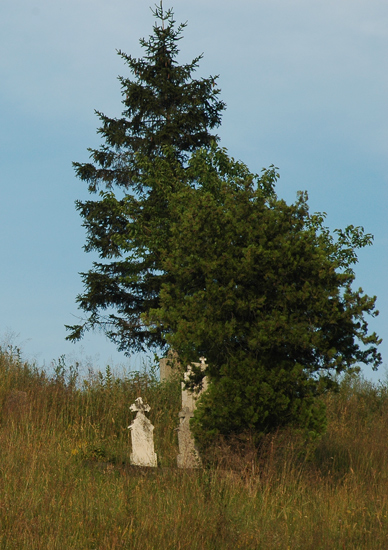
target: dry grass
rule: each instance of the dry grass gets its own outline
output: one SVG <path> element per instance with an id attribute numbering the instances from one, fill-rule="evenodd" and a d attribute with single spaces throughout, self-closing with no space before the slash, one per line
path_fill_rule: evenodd
<path id="1" fill-rule="evenodd" d="M 317 443 L 307 445 L 299 434 L 283 432 L 267 437 L 258 453 L 247 442 L 233 445 L 220 442 L 209 459 L 213 466 L 198 471 L 183 471 L 175 469 L 177 413 L 179 409 L 179 383 L 161 384 L 143 373 L 116 379 L 108 369 L 78 386 L 75 371 L 60 364 L 54 377 L 50 377 L 22 361 L 16 352 L 1 350 L 0 355 L 0 403 L 2 407 L 0 434 L 0 549 L 44 549 L 219 550 L 238 549 L 383 549 L 388 547 L 388 389 L 354 378 L 343 381 L 339 394 L 326 396 L 329 422 L 327 433 Z M 151 419 L 155 426 L 155 445 L 161 465 L 156 470 L 129 466 L 130 443 L 127 427 L 133 418 L 128 407 L 139 394 L 151 404 Z"/>

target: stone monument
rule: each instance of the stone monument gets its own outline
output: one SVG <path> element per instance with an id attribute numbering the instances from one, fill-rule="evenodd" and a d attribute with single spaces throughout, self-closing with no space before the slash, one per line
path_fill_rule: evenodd
<path id="1" fill-rule="evenodd" d="M 167 357 L 161 358 L 159 362 L 160 374 L 160 382 L 166 381 L 172 378 L 174 374 L 179 372 L 181 367 L 178 357 L 177 353 L 171 350 L 168 351 Z"/>
<path id="2" fill-rule="evenodd" d="M 154 428 L 149 419 L 145 416 L 145 412 L 149 412 L 150 408 L 149 404 L 144 404 L 142 398 L 138 397 L 135 401 L 135 403 L 131 405 L 130 410 L 138 413 L 128 429 L 131 429 L 132 452 L 130 456 L 131 464 L 140 466 L 157 467 L 157 456 L 154 450 L 153 432 Z"/>
<path id="3" fill-rule="evenodd" d="M 196 402 L 200 395 L 207 389 L 208 385 L 206 376 L 202 382 L 202 388 L 194 392 L 185 388 L 185 382 L 189 380 L 192 368 L 189 364 L 182 383 L 182 409 L 179 414 L 180 423 L 178 429 L 178 437 L 179 453 L 177 457 L 177 466 L 180 468 L 196 468 L 201 467 L 202 461 L 196 448 L 194 439 L 190 429 L 190 420 L 193 416 L 196 406 Z M 203 372 L 206 368 L 206 359 L 202 356 L 199 363 L 194 363 L 193 366 L 199 366 Z"/>

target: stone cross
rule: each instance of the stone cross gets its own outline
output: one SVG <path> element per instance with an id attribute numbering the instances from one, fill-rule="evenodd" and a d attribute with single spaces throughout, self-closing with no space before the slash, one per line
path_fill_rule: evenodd
<path id="1" fill-rule="evenodd" d="M 185 382 L 182 382 L 182 409 L 179 414 L 180 423 L 178 429 L 178 437 L 179 453 L 177 457 L 177 464 L 179 468 L 196 468 L 201 467 L 202 463 L 200 456 L 196 447 L 194 439 L 190 429 L 190 420 L 193 416 L 196 406 L 196 402 L 199 397 L 208 388 L 208 381 L 206 377 L 202 380 L 202 389 L 196 392 L 185 389 Z M 200 357 L 200 363 L 194 363 L 195 366 L 199 366 L 203 372 L 206 368 L 206 358 Z M 188 381 L 193 368 L 189 365 L 184 376 L 184 381 Z"/>
<path id="2" fill-rule="evenodd" d="M 135 403 L 130 406 L 130 410 L 137 413 L 136 417 L 128 428 L 131 430 L 132 452 L 130 456 L 131 464 L 140 466 L 157 467 L 157 456 L 154 450 L 153 432 L 154 428 L 149 419 L 145 416 L 145 412 L 149 412 L 151 407 L 147 404 L 144 404 L 142 398 L 138 397 L 135 401 Z"/>

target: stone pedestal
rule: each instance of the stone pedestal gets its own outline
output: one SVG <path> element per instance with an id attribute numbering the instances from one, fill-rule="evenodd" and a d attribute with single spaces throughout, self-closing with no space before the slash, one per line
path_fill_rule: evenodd
<path id="1" fill-rule="evenodd" d="M 144 404 L 140 396 L 130 408 L 131 411 L 137 412 L 136 417 L 128 428 L 131 430 L 132 452 L 130 456 L 131 464 L 140 466 L 157 467 L 157 456 L 154 450 L 153 432 L 154 428 L 149 419 L 145 416 L 145 412 L 149 412 L 150 408 L 149 405 Z"/>
<path id="2" fill-rule="evenodd" d="M 197 468 L 201 466 L 202 462 L 199 454 L 196 448 L 194 439 L 190 429 L 190 420 L 193 416 L 193 412 L 186 408 L 179 413 L 180 424 L 178 428 L 178 443 L 180 452 L 177 457 L 177 464 L 178 468 Z"/>

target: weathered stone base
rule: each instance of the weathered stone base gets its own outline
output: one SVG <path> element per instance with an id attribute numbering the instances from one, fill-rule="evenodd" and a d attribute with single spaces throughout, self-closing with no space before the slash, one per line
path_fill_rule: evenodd
<path id="1" fill-rule="evenodd" d="M 202 466 L 202 461 L 196 448 L 194 439 L 190 430 L 190 420 L 193 416 L 193 412 L 186 408 L 179 413 L 180 423 L 178 430 L 178 438 L 179 450 L 180 452 L 177 457 L 177 464 L 178 468 L 198 468 Z"/>
<path id="2" fill-rule="evenodd" d="M 131 453 L 130 456 L 130 461 L 131 465 L 137 466 L 152 467 L 157 467 L 157 456 L 155 452 L 151 455 L 140 454 L 136 453 Z"/>

